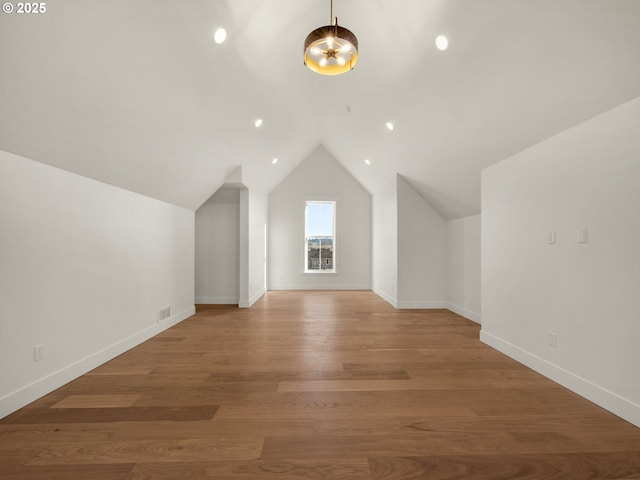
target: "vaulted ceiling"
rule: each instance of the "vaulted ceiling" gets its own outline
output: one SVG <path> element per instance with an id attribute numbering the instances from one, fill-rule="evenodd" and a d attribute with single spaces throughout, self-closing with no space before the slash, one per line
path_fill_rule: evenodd
<path id="1" fill-rule="evenodd" d="M 248 187 L 269 191 L 321 143 L 373 194 L 396 173 L 402 174 L 446 219 L 480 213 L 480 170 L 570 127 L 640 95 L 640 0 L 334 0 L 334 15 L 359 38 L 360 61 L 353 71 L 337 77 L 320 76 L 303 67 L 303 41 L 310 31 L 329 22 L 329 0 L 55 0 L 40 14 L 0 14 L 0 149 L 194 210 L 221 186 L 226 176 L 241 166 Z M 449 37 L 450 47 L 445 53 L 435 49 L 434 38 L 441 33 Z M 217 27 L 227 28 L 228 40 L 220 46 L 211 41 Z M 386 130 L 386 121 L 395 123 L 395 131 Z M 261 128 L 253 127 L 257 117 L 264 120 Z"/>

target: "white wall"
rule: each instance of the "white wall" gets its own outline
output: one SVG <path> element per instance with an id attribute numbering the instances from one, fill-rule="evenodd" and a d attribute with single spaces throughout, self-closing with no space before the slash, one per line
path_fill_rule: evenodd
<path id="1" fill-rule="evenodd" d="M 194 313 L 194 213 L 190 211 L 63 171 L 0 150 L 0 418 L 10 413 Z M 158 309 L 171 306 L 172 316 L 158 325 Z M 44 359 L 34 362 L 33 349 L 35 345 L 44 345 Z"/>
<path id="2" fill-rule="evenodd" d="M 228 188 L 222 187 L 203 204 L 195 213 L 195 303 L 200 304 L 239 304 L 239 279 L 240 261 L 239 256 L 240 190 L 236 188 Z"/>
<path id="3" fill-rule="evenodd" d="M 640 132 L 640 102 L 639 98 L 562 133 L 484 171 L 482 177 L 482 340 L 639 426 L 640 422 L 640 256 Z M 588 228 L 588 244 L 576 244 L 578 228 Z M 557 334 L 557 348 L 549 344 L 549 332 Z M 556 243 L 548 243 L 549 231 L 556 231 Z"/>
<path id="4" fill-rule="evenodd" d="M 452 220 L 446 222 L 447 234 L 446 248 L 447 274 L 447 308 L 480 324 L 481 319 L 481 215 L 468 217 Z"/>
<path id="5" fill-rule="evenodd" d="M 244 221 L 246 226 L 246 238 L 243 244 L 246 252 L 245 283 L 243 287 L 244 295 L 241 295 L 240 308 L 249 307 L 263 296 L 266 290 L 265 280 L 266 264 L 266 231 L 268 208 L 268 195 L 251 188 L 243 192 L 243 206 L 246 202 L 246 217 Z"/>
<path id="6" fill-rule="evenodd" d="M 440 216 L 401 176 L 397 174 L 397 226 L 398 278 L 397 293 L 398 308 L 446 308 L 446 263 L 445 258 L 446 226 L 444 221 Z"/>
<path id="7" fill-rule="evenodd" d="M 372 240 L 371 221 L 371 196 L 342 166 L 327 150 L 320 146 L 269 194 L 268 252 L 269 260 L 269 277 L 268 282 L 270 290 L 339 289 L 371 289 L 371 244 Z M 304 209 L 306 200 L 336 200 L 336 261 L 337 273 L 304 274 Z"/>
<path id="8" fill-rule="evenodd" d="M 372 261 L 373 266 L 372 277 L 372 290 L 392 305 L 397 308 L 398 266 L 398 183 L 395 177 L 372 196 L 372 246 L 373 250 Z"/>

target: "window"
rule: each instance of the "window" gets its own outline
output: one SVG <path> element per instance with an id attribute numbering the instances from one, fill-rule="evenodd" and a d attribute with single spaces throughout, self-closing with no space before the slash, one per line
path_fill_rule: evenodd
<path id="1" fill-rule="evenodd" d="M 335 273 L 335 209 L 336 203 L 333 201 L 307 201 L 305 204 L 305 273 Z"/>

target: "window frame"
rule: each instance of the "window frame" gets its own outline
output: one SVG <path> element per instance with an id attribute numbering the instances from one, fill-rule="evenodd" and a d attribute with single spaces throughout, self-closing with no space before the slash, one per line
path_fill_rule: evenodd
<path id="1" fill-rule="evenodd" d="M 315 275 L 318 274 L 322 275 L 333 274 L 338 274 L 337 263 L 337 234 L 336 230 L 337 220 L 337 200 L 328 200 L 324 199 L 320 200 L 310 200 L 304 200 L 303 223 L 303 274 Z M 332 204 L 333 208 L 333 221 L 332 230 L 333 236 L 321 236 L 307 237 L 307 206 L 310 204 Z M 309 238 L 333 238 L 333 262 L 332 269 L 308 269 L 308 244 Z"/>

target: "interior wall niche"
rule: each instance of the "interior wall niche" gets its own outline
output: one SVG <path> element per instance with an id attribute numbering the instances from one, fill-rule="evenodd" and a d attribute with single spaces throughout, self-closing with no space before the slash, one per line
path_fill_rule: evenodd
<path id="1" fill-rule="evenodd" d="M 195 220 L 195 304 L 239 304 L 240 262 L 240 189 L 224 186 L 217 191 L 196 211 Z"/>

